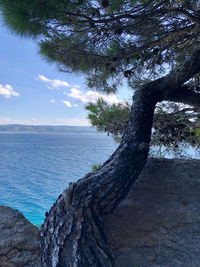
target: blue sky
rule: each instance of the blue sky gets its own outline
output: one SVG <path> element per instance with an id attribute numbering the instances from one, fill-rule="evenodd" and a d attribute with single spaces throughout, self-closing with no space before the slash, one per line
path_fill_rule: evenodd
<path id="1" fill-rule="evenodd" d="M 79 75 L 62 73 L 57 70 L 56 64 L 49 65 L 38 53 L 38 48 L 36 43 L 32 40 L 22 38 L 12 34 L 4 27 L 0 24 L 0 110 L 0 124 L 6 124 L 17 123 L 22 124 L 45 125 L 89 125 L 87 118 L 87 113 L 84 108 L 88 101 L 94 101 L 102 95 L 86 87 L 84 77 Z M 131 100 L 131 92 L 127 88 L 123 87 L 116 96 L 105 97 L 112 103 L 116 103 L 121 100 Z"/>

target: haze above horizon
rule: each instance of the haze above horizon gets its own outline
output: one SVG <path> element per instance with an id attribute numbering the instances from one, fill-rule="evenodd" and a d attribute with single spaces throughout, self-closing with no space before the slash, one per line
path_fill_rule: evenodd
<path id="1" fill-rule="evenodd" d="M 9 124 L 5 125 L 0 125 L 0 133 L 34 133 L 32 132 L 41 133 L 96 133 L 98 132 L 97 129 L 91 126 L 72 126 L 62 125 L 58 126 L 46 125 L 28 125 L 12 124 Z"/>

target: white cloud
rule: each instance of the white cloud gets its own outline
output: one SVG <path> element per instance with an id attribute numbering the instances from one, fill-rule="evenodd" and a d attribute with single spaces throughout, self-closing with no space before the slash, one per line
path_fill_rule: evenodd
<path id="1" fill-rule="evenodd" d="M 78 107 L 78 105 L 76 104 L 72 105 L 75 107 Z"/>
<path id="2" fill-rule="evenodd" d="M 64 100 L 63 102 L 67 107 L 71 108 L 72 106 L 72 104 L 68 101 Z"/>
<path id="3" fill-rule="evenodd" d="M 46 83 L 47 84 L 47 88 L 51 90 L 54 89 L 59 89 L 61 87 L 72 87 L 79 88 L 79 85 L 77 85 L 73 86 L 68 83 L 68 82 L 56 79 L 50 79 L 46 77 L 43 75 L 38 75 L 38 79 Z"/>
<path id="4" fill-rule="evenodd" d="M 32 118 L 32 122 L 36 122 L 36 118 Z"/>
<path id="5" fill-rule="evenodd" d="M 0 95 L 4 96 L 6 98 L 10 98 L 12 96 L 19 96 L 19 93 L 13 90 L 12 86 L 8 84 L 4 85 L 1 85 L 0 83 Z"/>
<path id="6" fill-rule="evenodd" d="M 43 75 L 38 75 L 39 80 L 40 80 L 48 84 L 47 87 L 50 89 L 55 89 L 53 88 L 58 89 L 60 87 L 70 87 L 70 84 L 68 82 L 59 80 L 57 79 L 49 79 Z"/>
<path id="7" fill-rule="evenodd" d="M 112 94 L 104 95 L 106 94 L 101 94 L 98 92 L 92 91 L 90 90 L 86 92 L 85 93 L 80 90 L 79 90 L 76 88 L 72 88 L 70 89 L 71 93 L 64 92 L 64 94 L 68 96 L 78 100 L 84 104 L 88 103 L 89 102 L 96 103 L 99 98 L 101 98 L 107 102 L 111 104 L 117 104 L 121 102 L 116 96 L 117 95 Z"/>
<path id="8" fill-rule="evenodd" d="M 51 103 L 55 103 L 55 99 L 51 99 L 50 101 Z"/>

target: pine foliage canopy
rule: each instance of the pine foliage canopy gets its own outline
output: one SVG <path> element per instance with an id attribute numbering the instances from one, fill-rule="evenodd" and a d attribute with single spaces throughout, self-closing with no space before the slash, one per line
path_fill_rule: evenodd
<path id="1" fill-rule="evenodd" d="M 131 88 L 138 90 L 142 84 L 159 78 L 168 73 L 173 69 L 178 67 L 189 58 L 192 53 L 200 46 L 200 4 L 198 0 L 142 0 L 138 1 L 116 0 L 39 0 L 34 1 L 26 0 L 0 0 L 0 6 L 5 24 L 15 33 L 36 39 L 39 44 L 41 55 L 50 62 L 56 62 L 60 70 L 66 72 L 80 72 L 86 75 L 88 86 L 108 93 L 115 92 L 122 81 L 126 78 Z M 176 104 L 170 106 L 169 111 L 166 107 L 158 107 L 155 117 L 152 144 L 164 144 L 169 147 L 177 148 L 179 142 L 186 142 L 199 146 L 199 128 L 198 121 L 200 114 L 197 106 L 193 107 L 182 108 Z M 86 107 L 90 112 L 89 118 L 100 130 L 104 130 L 118 137 L 122 134 L 129 114 L 129 107 L 115 106 L 110 106 L 100 101 L 96 105 L 90 104 Z M 193 92 L 199 93 L 199 75 L 195 75 L 185 85 Z"/>

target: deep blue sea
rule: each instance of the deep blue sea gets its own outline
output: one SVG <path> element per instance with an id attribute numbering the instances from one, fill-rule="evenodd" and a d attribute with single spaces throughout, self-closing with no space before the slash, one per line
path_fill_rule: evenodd
<path id="1" fill-rule="evenodd" d="M 26 218 L 36 225 L 39 225 L 43 223 L 45 212 L 51 207 L 53 203 L 68 185 L 70 181 L 75 181 L 82 177 L 87 173 L 91 171 L 92 165 L 102 163 L 112 154 L 117 146 L 112 138 L 103 134 L 93 133 L 71 133 L 67 134 L 27 133 L 0 133 L 0 205 L 6 205 L 19 210 L 23 213 Z"/>

